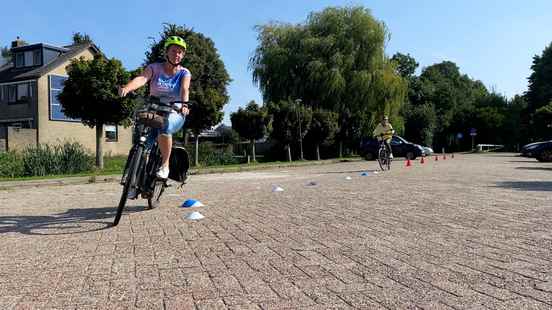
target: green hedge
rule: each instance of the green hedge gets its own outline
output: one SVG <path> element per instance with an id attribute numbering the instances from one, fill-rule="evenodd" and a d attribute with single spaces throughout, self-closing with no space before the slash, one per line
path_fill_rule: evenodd
<path id="1" fill-rule="evenodd" d="M 230 146 L 226 146 L 216 145 L 211 142 L 203 142 L 199 144 L 198 154 L 199 162 L 200 166 L 208 166 L 221 165 L 236 164 L 240 163 L 240 159 L 235 158 Z M 193 165 L 194 160 L 195 148 L 195 144 L 190 144 L 186 146 L 189 153 L 190 161 Z"/>
<path id="2" fill-rule="evenodd" d="M 21 155 L 15 152 L 11 151 L 12 152 L 0 152 L 0 177 L 11 177 L 11 178 L 20 176 L 24 175 L 24 167 Z"/>
<path id="3" fill-rule="evenodd" d="M 67 142 L 61 145 L 55 145 L 41 144 L 37 146 L 29 147 L 20 153 L 10 152 L 0 154 L 0 177 L 42 176 L 49 175 L 71 174 L 80 172 L 91 171 L 93 167 L 93 158 L 79 142 Z"/>

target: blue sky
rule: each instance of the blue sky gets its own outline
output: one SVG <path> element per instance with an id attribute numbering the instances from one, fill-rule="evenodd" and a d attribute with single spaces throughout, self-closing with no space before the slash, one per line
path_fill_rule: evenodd
<path id="1" fill-rule="evenodd" d="M 262 101 L 260 92 L 252 82 L 251 73 L 248 69 L 248 61 L 257 44 L 254 26 L 272 21 L 303 23 L 310 12 L 319 11 L 328 6 L 362 5 L 370 9 L 375 18 L 385 22 L 391 34 L 391 38 L 386 47 L 386 53 L 391 57 L 395 52 L 408 53 L 418 61 L 421 68 L 446 60 L 454 61 L 463 73 L 480 80 L 489 88 L 510 97 L 525 92 L 533 55 L 540 55 L 545 47 L 552 42 L 552 0 L 517 1 L 503 0 L 454 0 L 446 1 L 432 0 L 402 1 L 377 0 L 369 1 L 246 0 L 190 1 L 114 1 L 96 0 L 91 2 L 52 0 L 21 0 L 4 2 L 0 14 L 0 46 L 6 46 L 18 36 L 30 43 L 42 42 L 57 45 L 69 44 L 73 32 L 80 32 L 89 34 L 106 55 L 120 59 L 127 69 L 134 69 L 142 63 L 149 44 L 148 37 L 157 37 L 165 21 L 187 26 L 212 38 L 233 81 L 229 87 L 230 101 L 225 108 L 225 122 L 229 123 L 229 113 L 244 105 L 251 100 Z"/>

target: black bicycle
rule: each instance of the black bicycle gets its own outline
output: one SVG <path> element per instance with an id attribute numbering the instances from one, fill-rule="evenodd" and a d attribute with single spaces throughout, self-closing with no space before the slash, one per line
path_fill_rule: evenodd
<path id="1" fill-rule="evenodd" d="M 378 151 L 378 162 L 380 167 L 382 171 L 389 170 L 390 170 L 391 163 L 392 159 L 390 156 L 390 152 L 387 147 L 385 141 L 385 139 L 383 139 L 383 135 L 380 135 L 382 139 L 381 138 L 380 145 Z"/>
<path id="2" fill-rule="evenodd" d="M 161 195 L 168 186 L 167 179 L 160 179 L 155 175 L 160 166 L 162 161 L 161 153 L 156 139 L 149 146 L 147 139 L 151 131 L 155 128 L 161 128 L 164 124 L 168 115 L 173 111 L 179 112 L 177 105 L 186 104 L 181 101 L 173 101 L 168 104 L 164 104 L 154 97 L 148 97 L 144 102 L 143 107 L 137 110 L 134 114 L 133 146 L 131 147 L 120 183 L 123 187 L 123 189 L 114 222 L 115 227 L 120 221 L 127 199 L 136 199 L 140 196 L 148 201 L 148 208 L 153 209 L 159 206 Z"/>

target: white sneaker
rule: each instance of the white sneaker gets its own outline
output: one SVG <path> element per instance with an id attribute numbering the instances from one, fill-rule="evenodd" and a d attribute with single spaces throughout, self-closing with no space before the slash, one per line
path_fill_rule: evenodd
<path id="1" fill-rule="evenodd" d="M 389 159 L 393 159 L 393 154 L 389 154 Z"/>
<path id="2" fill-rule="evenodd" d="M 167 167 L 161 166 L 157 172 L 156 176 L 161 179 L 167 179 L 169 175 L 169 169 L 168 165 Z"/>

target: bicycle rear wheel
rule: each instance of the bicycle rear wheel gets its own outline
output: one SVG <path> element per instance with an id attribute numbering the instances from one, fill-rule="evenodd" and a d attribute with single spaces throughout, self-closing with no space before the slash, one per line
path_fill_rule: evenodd
<path id="1" fill-rule="evenodd" d="M 143 146 L 138 146 L 135 150 L 131 150 L 132 155 L 130 156 L 128 165 L 127 166 L 128 170 L 123 173 L 124 176 L 126 176 L 122 181 L 124 182 L 123 189 L 117 211 L 114 221 L 113 226 L 117 226 L 121 218 L 128 196 L 130 190 L 132 189 L 136 190 L 138 172 L 144 149 Z"/>
<path id="2" fill-rule="evenodd" d="M 165 187 L 165 181 L 163 180 L 155 180 L 155 181 L 151 197 L 148 198 L 148 205 L 149 209 L 153 209 L 158 207 L 160 204 L 160 199 L 162 194 L 163 194 Z"/>

